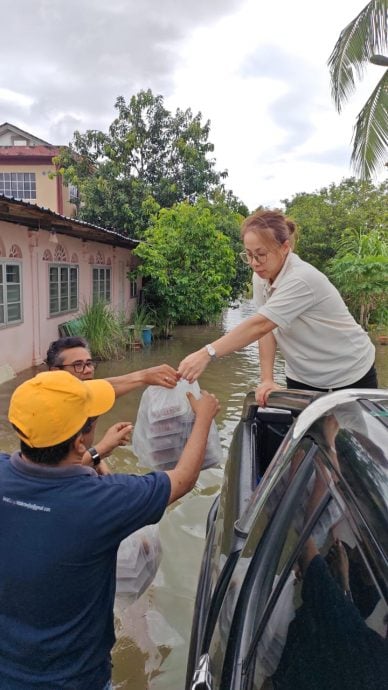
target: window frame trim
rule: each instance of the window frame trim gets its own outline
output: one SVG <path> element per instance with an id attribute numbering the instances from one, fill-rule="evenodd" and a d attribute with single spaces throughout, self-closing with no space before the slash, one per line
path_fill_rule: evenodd
<path id="1" fill-rule="evenodd" d="M 0 176 L 7 174 L 21 175 L 34 175 L 34 180 L 30 177 L 28 181 L 30 184 L 34 184 L 35 190 L 35 195 L 31 197 L 31 188 L 30 191 L 30 196 L 19 196 L 18 193 L 17 188 L 19 180 L 16 178 L 16 191 L 14 194 L 12 187 L 12 178 L 10 178 L 10 194 L 6 194 L 6 181 L 4 176 L 2 180 L 3 184 L 3 191 L 0 191 L 0 194 L 2 194 L 7 198 L 14 198 L 18 200 L 27 201 L 37 201 L 37 176 L 36 171 L 8 171 L 10 172 L 4 171 L 0 171 Z M 27 191 L 24 186 L 27 181 L 23 177 L 23 192 Z"/>
<path id="2" fill-rule="evenodd" d="M 48 298 L 48 318 L 57 318 L 70 313 L 77 313 L 79 310 L 79 298 L 80 268 L 79 264 L 74 264 L 66 262 L 60 263 L 62 262 L 52 261 L 47 264 L 48 272 L 47 270 Z M 56 268 L 68 268 L 68 292 L 69 308 L 70 306 L 70 298 L 71 300 L 70 289 L 71 282 L 70 279 L 70 269 L 74 267 L 77 271 L 77 306 L 64 311 L 59 311 L 51 314 L 50 307 L 50 269 L 55 267 Z M 60 294 L 58 291 L 58 303 L 60 303 Z"/>
<path id="3" fill-rule="evenodd" d="M 1 283 L 3 286 L 3 291 L 7 292 L 6 269 L 7 265 L 15 265 L 19 266 L 19 274 L 20 296 L 20 312 L 21 316 L 20 319 L 13 321 L 8 321 L 8 302 L 3 292 L 4 301 L 3 304 L 4 312 L 4 316 L 7 315 L 7 317 L 3 323 L 0 322 L 0 329 L 8 328 L 19 325 L 24 323 L 24 312 L 23 289 L 23 261 L 20 259 L 9 259 L 6 257 L 0 257 L 0 261 L 1 265 L 5 266 L 5 274 L 4 276 L 5 280 Z"/>
<path id="4" fill-rule="evenodd" d="M 104 291 L 105 295 L 103 299 L 104 302 L 109 305 L 112 305 L 112 278 L 113 274 L 111 265 L 103 264 L 93 264 L 91 267 L 92 271 L 91 278 L 92 278 L 91 283 L 92 292 L 91 296 L 92 304 L 96 304 L 97 301 L 101 301 L 100 295 L 95 301 L 94 296 L 94 278 L 93 274 L 94 270 L 104 269 L 105 273 L 104 279 L 105 283 L 105 289 Z M 106 272 L 109 271 L 110 277 L 110 297 L 109 302 L 106 298 Z M 100 284 L 100 280 L 98 278 L 98 284 Z"/>

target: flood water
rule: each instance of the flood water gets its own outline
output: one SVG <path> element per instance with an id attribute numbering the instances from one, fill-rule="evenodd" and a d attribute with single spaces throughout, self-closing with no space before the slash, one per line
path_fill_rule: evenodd
<path id="1" fill-rule="evenodd" d="M 138 601 L 129 606 L 122 596 L 116 608 L 116 625 L 117 641 L 113 655 L 114 668 L 113 677 L 115 690 L 181 690 L 184 686 L 185 672 L 195 592 L 203 548 L 207 513 L 218 492 L 222 477 L 222 468 L 203 470 L 193 492 L 169 508 L 160 525 L 163 554 L 162 562 L 154 582 Z M 239 419 L 246 392 L 258 383 L 258 357 L 256 345 L 251 345 L 242 351 L 210 364 L 200 380 L 201 387 L 215 394 L 220 400 L 222 408 L 217 420 L 225 460 L 233 431 Z M 97 373 L 98 377 L 113 376 L 166 362 L 176 367 L 185 355 L 214 340 L 245 318 L 253 313 L 252 303 L 246 300 L 236 309 L 229 309 L 218 327 L 179 327 L 174 330 L 174 337 L 167 341 L 155 342 L 152 346 L 130 354 L 128 360 L 100 364 Z M 0 387 L 0 450 L 12 452 L 18 444 L 6 418 L 9 397 L 16 386 L 36 373 L 40 369 L 29 369 Z M 119 399 L 113 410 L 99 420 L 96 440 L 116 421 L 135 421 L 142 390 Z M 108 462 L 112 471 L 142 473 L 131 447 L 117 449 Z M 388 387 L 388 347 L 377 344 L 376 360 L 380 387 Z M 276 378 L 279 383 L 285 383 L 282 360 L 276 360 Z"/>

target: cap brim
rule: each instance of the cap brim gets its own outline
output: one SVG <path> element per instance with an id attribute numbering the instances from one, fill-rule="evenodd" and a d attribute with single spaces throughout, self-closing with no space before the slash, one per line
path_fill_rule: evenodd
<path id="1" fill-rule="evenodd" d="M 95 417 L 105 413 L 111 409 L 115 401 L 115 392 L 113 386 L 107 381 L 103 379 L 96 379 L 92 380 L 83 381 L 83 385 L 87 387 L 89 398 L 89 402 L 88 417 Z"/>

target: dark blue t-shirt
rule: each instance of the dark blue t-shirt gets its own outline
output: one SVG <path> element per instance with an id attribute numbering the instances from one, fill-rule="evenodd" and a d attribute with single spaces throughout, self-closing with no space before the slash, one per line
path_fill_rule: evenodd
<path id="1" fill-rule="evenodd" d="M 60 690 L 100 690 L 110 677 L 110 652 L 114 643 L 113 606 L 115 591 L 116 553 L 121 540 L 144 525 L 158 522 L 168 503 L 171 487 L 168 475 L 160 471 L 141 476 L 119 474 L 100 477 L 91 468 L 79 465 L 49 468 L 24 462 L 16 452 L 10 459 L 2 459 L 0 467 L 0 687 L 4 690 Z"/>

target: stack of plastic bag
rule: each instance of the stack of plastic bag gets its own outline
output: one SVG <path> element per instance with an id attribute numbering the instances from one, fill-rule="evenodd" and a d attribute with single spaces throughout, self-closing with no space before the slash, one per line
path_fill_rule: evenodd
<path id="1" fill-rule="evenodd" d="M 126 594 L 132 602 L 139 598 L 152 582 L 159 567 L 162 555 L 162 549 L 159 534 L 159 529 L 158 525 L 148 525 L 133 533 L 121 542 L 118 550 L 116 572 L 116 594 Z"/>
<path id="2" fill-rule="evenodd" d="M 182 453 L 184 447 L 193 427 L 195 416 L 186 395 L 189 391 L 198 399 L 201 395 L 198 382 L 191 384 L 181 379 L 174 389 L 168 389 L 158 386 L 149 386 L 143 394 L 141 399 L 132 439 L 133 451 L 138 456 L 140 465 L 144 467 L 164 470 L 174 468 Z M 222 449 L 216 425 L 214 419 L 211 425 L 202 469 L 208 468 L 222 462 Z"/>

